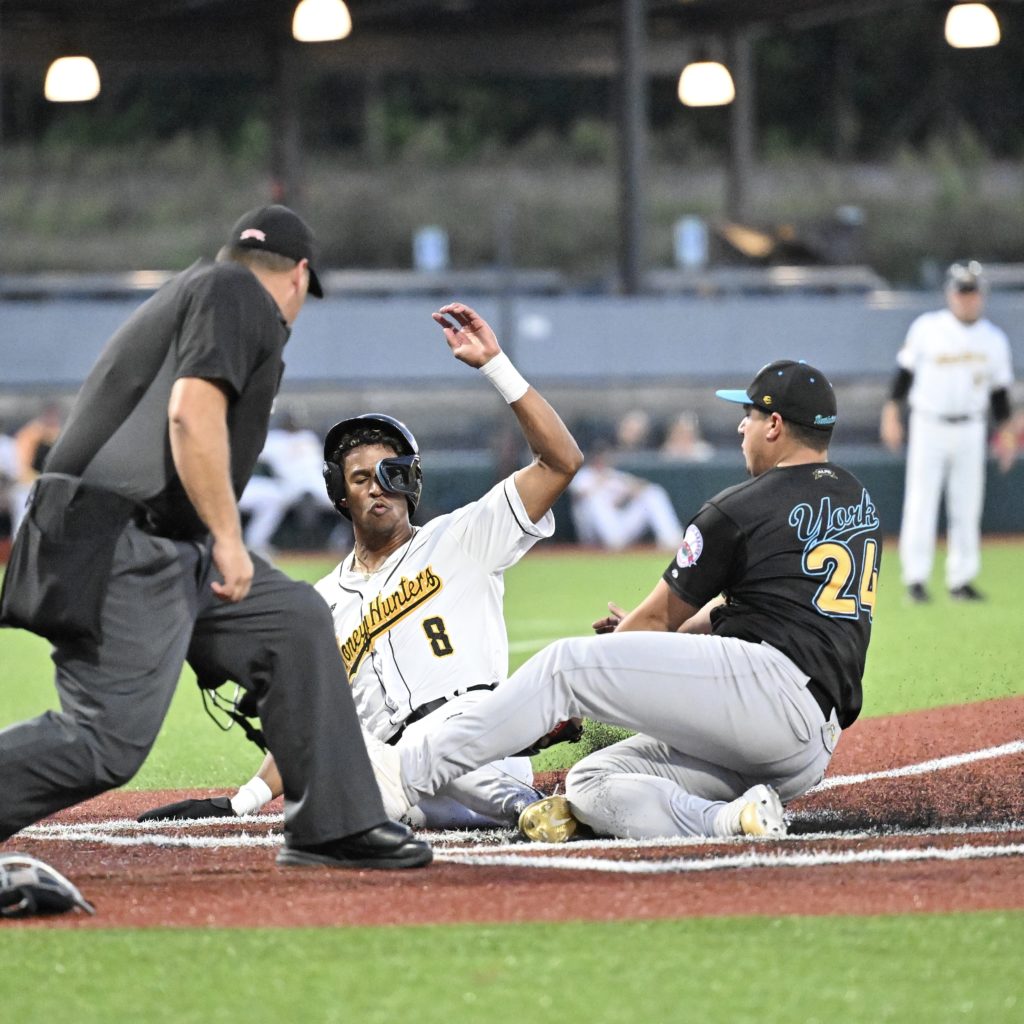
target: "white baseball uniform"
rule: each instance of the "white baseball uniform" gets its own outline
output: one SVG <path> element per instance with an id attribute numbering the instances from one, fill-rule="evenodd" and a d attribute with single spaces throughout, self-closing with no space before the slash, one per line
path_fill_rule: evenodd
<path id="1" fill-rule="evenodd" d="M 328 511 L 333 511 L 333 505 L 324 488 L 322 475 L 323 459 L 322 442 L 312 430 L 293 430 L 277 428 L 269 431 L 259 459 L 271 470 L 272 476 L 254 475 L 247 484 L 239 501 L 240 511 L 251 513 L 245 529 L 246 546 L 259 552 L 267 550 L 274 534 L 291 508 L 301 501 Z"/>
<path id="2" fill-rule="evenodd" d="M 934 556 L 940 498 L 945 487 L 948 541 L 946 582 L 950 590 L 971 582 L 980 570 L 981 521 L 984 497 L 987 419 L 992 391 L 1013 386 L 1010 346 L 1006 334 L 986 318 L 965 325 L 948 308 L 922 314 L 912 324 L 897 358 L 898 366 L 914 375 L 909 394 L 910 417 L 904 504 L 899 546 L 904 584 L 924 583 L 930 577 Z"/>
<path id="3" fill-rule="evenodd" d="M 667 491 L 661 486 L 610 467 L 583 466 L 577 473 L 569 487 L 574 521 L 580 541 L 587 544 L 598 544 L 613 550 L 619 550 L 639 541 L 647 530 L 651 531 L 658 546 L 667 549 L 675 549 L 681 541 L 683 531 Z"/>
<path id="4" fill-rule="evenodd" d="M 412 537 L 372 574 L 354 570 L 352 554 L 315 586 L 332 610 L 338 643 L 348 673 L 358 714 L 366 730 L 383 741 L 394 741 L 419 708 L 472 691 L 489 691 L 507 679 L 508 643 L 503 614 L 504 574 L 540 539 L 554 533 L 554 518 L 550 510 L 537 524 L 530 521 L 511 475 L 479 500 L 413 529 Z M 508 757 L 464 774 L 419 804 L 412 823 L 434 827 L 455 827 L 490 822 L 515 823 L 523 806 L 537 799 L 529 757 Z M 420 727 L 429 730 L 433 714 L 419 719 Z"/>

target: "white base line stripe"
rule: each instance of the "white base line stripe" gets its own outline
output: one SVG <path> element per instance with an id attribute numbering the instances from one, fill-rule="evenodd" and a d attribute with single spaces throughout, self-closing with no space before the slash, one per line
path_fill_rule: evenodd
<path id="1" fill-rule="evenodd" d="M 434 844 L 436 861 L 454 864 L 538 868 L 629 874 L 697 873 L 728 869 L 798 867 L 918 862 L 932 860 L 949 862 L 1024 855 L 1024 844 L 974 845 L 967 843 L 954 847 L 881 848 L 854 850 L 779 850 L 779 843 L 836 843 L 891 838 L 958 836 L 1024 832 L 1024 822 L 1005 822 L 985 825 L 895 830 L 882 829 L 794 834 L 773 842 L 769 850 L 750 849 L 750 839 L 723 840 L 704 837 L 682 837 L 633 841 L 610 839 L 577 841 L 570 846 L 509 842 L 516 833 L 507 829 L 491 830 L 488 840 L 464 847 L 469 837 L 465 832 L 424 833 Z M 224 818 L 139 823 L 130 818 L 74 823 L 42 823 L 23 829 L 20 835 L 42 841 L 106 844 L 110 846 L 213 849 L 254 847 L 275 848 L 282 844 L 280 832 L 245 832 L 245 826 L 278 826 L 284 820 L 280 813 Z M 877 780 L 925 774 L 974 762 L 1024 753 L 1024 740 L 883 771 L 827 778 L 810 791 L 815 792 Z M 744 846 L 743 853 L 652 861 L 621 861 L 574 854 L 602 850 L 694 848 L 711 845 Z M 229 834 L 200 836 L 180 834 L 198 828 L 222 830 Z M 243 832 L 230 834 L 241 825 Z"/>
<path id="2" fill-rule="evenodd" d="M 658 874 L 707 872 L 725 869 L 835 866 L 839 865 L 895 863 L 932 860 L 956 861 L 1024 855 L 1024 844 L 1010 844 L 1001 846 L 977 846 L 965 845 L 950 849 L 931 848 L 915 849 L 881 849 L 827 853 L 799 853 L 759 854 L 755 852 L 705 859 L 679 859 L 657 862 L 613 861 L 595 858 L 559 857 L 528 858 L 490 855 L 467 857 L 453 851 L 440 851 L 435 857 L 445 862 L 489 866 L 530 867 L 593 871 L 628 874 Z"/>
<path id="3" fill-rule="evenodd" d="M 833 788 L 858 784 L 873 780 L 897 778 L 929 773 L 970 763 L 1024 752 L 1024 741 L 1014 741 L 1004 745 L 940 758 L 888 770 L 857 775 L 837 776 L 825 779 L 808 792 L 813 793 Z"/>
<path id="4" fill-rule="evenodd" d="M 244 831 L 237 835 L 190 837 L 178 834 L 163 837 L 158 831 L 188 832 L 193 829 L 232 825 L 232 819 L 216 818 L 138 823 L 130 818 L 68 824 L 50 823 L 27 827 L 19 835 L 41 841 L 108 842 L 120 839 L 130 843 L 168 846 L 194 844 L 214 848 L 218 846 L 270 845 L 281 842 L 280 832 L 251 834 Z M 808 833 L 795 833 L 767 840 L 752 840 L 748 837 L 671 837 L 633 840 L 608 838 L 572 841 L 570 848 L 575 851 L 697 848 L 712 846 L 740 846 L 748 849 L 751 842 L 781 844 L 856 842 L 881 838 L 925 838 L 1024 833 L 1024 821 L 965 826 L 961 825 L 896 830 L 885 828 Z M 436 847 L 450 847 L 465 853 L 515 853 L 566 850 L 563 844 L 525 843 L 507 828 L 482 831 L 437 831 L 421 830 L 420 834 Z M 266 826 L 282 825 L 284 817 L 278 813 L 234 819 L 238 823 L 249 822 Z"/>

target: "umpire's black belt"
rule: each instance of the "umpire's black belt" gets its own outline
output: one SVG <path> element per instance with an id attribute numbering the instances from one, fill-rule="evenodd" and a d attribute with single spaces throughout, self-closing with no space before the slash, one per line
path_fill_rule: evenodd
<path id="1" fill-rule="evenodd" d="M 821 710 L 826 721 L 830 720 L 833 710 L 839 712 L 832 697 L 824 686 L 814 679 L 810 679 L 805 688 L 811 693 Z"/>
<path id="2" fill-rule="evenodd" d="M 398 731 L 386 741 L 390 746 L 398 742 L 407 726 L 427 716 L 454 698 L 473 691 L 496 689 L 497 683 L 475 685 L 456 692 L 448 696 L 435 699 L 419 706 L 412 711 Z"/>

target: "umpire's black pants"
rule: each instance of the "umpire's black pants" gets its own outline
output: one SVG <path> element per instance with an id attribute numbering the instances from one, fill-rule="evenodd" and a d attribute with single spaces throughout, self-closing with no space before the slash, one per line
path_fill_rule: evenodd
<path id="1" fill-rule="evenodd" d="M 84 641 L 56 646 L 53 653 L 62 713 L 50 712 L 0 731 L 0 840 L 52 813 L 127 782 L 140 769 L 160 730 L 186 658 L 201 678 L 233 679 L 254 690 L 267 743 L 278 765 L 285 787 L 285 830 L 289 840 L 301 846 L 353 834 L 387 820 L 364 745 L 327 605 L 309 584 L 295 582 L 257 557 L 251 592 L 238 604 L 221 603 L 209 587 L 219 576 L 211 561 L 209 546 L 152 536 L 130 523 L 118 541 L 102 616 L 102 643 Z"/>

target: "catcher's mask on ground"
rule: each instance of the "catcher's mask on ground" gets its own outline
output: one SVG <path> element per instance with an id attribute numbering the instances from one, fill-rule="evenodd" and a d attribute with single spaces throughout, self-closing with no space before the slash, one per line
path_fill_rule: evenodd
<path id="1" fill-rule="evenodd" d="M 31 856 L 13 853 L 0 856 L 0 917 L 23 917 L 37 914 L 60 913 L 78 908 L 94 915 L 95 909 L 82 895 L 75 885 L 48 864 Z"/>
<path id="2" fill-rule="evenodd" d="M 324 464 L 323 473 L 328 494 L 339 513 L 350 520 L 351 515 L 345 504 L 344 456 L 338 452 L 346 436 L 361 430 L 379 430 L 383 437 L 378 443 L 392 444 L 399 454 L 379 461 L 375 467 L 375 475 L 381 487 L 388 492 L 405 495 L 411 517 L 419 502 L 422 491 L 422 473 L 417 442 L 409 429 L 400 421 L 384 414 L 370 413 L 340 421 L 329 429 L 324 442 Z M 345 452 L 361 445 L 354 444 L 345 448 Z"/>

